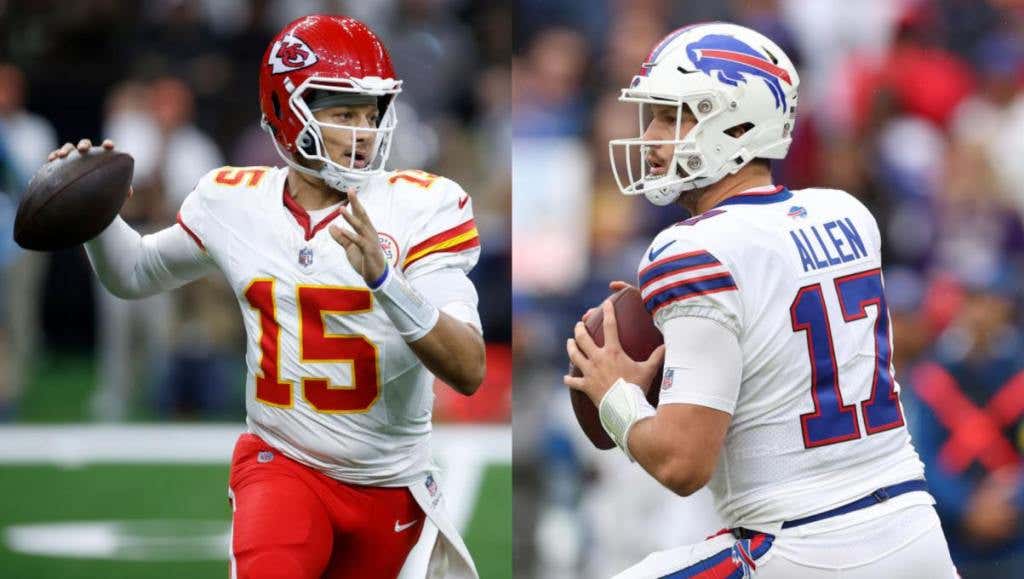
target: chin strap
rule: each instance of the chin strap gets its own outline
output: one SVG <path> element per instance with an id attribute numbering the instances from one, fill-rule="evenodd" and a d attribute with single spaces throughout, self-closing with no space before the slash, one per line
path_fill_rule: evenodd
<path id="1" fill-rule="evenodd" d="M 647 401 L 645 393 L 639 386 L 619 378 L 601 399 L 599 406 L 599 415 L 602 426 L 615 443 L 624 453 L 631 462 L 636 462 L 629 451 L 628 442 L 628 436 L 631 429 L 638 421 L 656 415 L 656 409 Z"/>

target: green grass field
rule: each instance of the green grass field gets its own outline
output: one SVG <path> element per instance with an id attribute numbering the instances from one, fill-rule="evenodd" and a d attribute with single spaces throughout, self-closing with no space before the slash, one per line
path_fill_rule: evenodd
<path id="1" fill-rule="evenodd" d="M 11 579 L 92 579 L 102 577 L 111 579 L 203 577 L 223 578 L 227 571 L 227 558 L 192 561 L 158 560 L 124 560 L 128 558 L 160 557 L 173 560 L 175 536 L 182 541 L 176 548 L 182 557 L 193 556 L 189 540 L 197 529 L 205 530 L 212 525 L 195 522 L 221 523 L 225 532 L 230 519 L 230 509 L 226 500 L 227 465 L 149 464 L 96 464 L 78 468 L 67 468 L 39 465 L 5 465 L 0 468 L 0 528 L 9 529 L 13 525 L 76 521 L 143 521 L 147 520 L 182 521 L 180 525 L 167 524 L 159 536 L 151 536 L 149 549 L 128 543 L 115 550 L 115 558 L 95 558 L 30 555 L 12 551 L 6 539 L 0 549 L 0 567 L 3 577 Z M 511 578 L 511 467 L 491 466 L 486 469 L 476 505 L 464 538 L 477 561 L 482 578 Z"/>
<path id="2" fill-rule="evenodd" d="M 240 424 L 137 424 L 110 427 L 85 423 L 92 364 L 87 359 L 48 359 L 36 373 L 21 407 L 24 426 L 0 426 L 0 579 L 32 579 L 225 578 L 228 572 L 227 550 L 230 510 L 226 495 L 230 448 Z M 457 426 L 437 428 L 434 449 L 451 471 L 453 486 L 444 486 L 449 507 L 469 497 L 457 506 L 465 512 L 463 535 L 484 579 L 512 578 L 512 479 L 508 430 Z M 132 412 L 133 421 L 152 419 L 151 413 L 139 409 Z M 155 444 L 164 459 L 146 460 Z"/>

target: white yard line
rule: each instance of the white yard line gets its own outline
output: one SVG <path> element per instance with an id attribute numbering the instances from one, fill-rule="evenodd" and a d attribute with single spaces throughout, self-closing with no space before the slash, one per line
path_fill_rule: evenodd
<path id="1" fill-rule="evenodd" d="M 50 465 L 72 468 L 98 463 L 171 464 L 228 464 L 237 437 L 245 428 L 240 424 L 106 425 L 75 424 L 50 426 L 0 426 L 0 477 L 5 465 Z M 489 464 L 511 464 L 511 432 L 509 426 L 473 425 L 444 425 L 435 427 L 433 435 L 434 456 L 442 469 L 441 478 L 449 513 L 457 526 L 463 530 L 470 520 L 485 467 Z"/>
<path id="2" fill-rule="evenodd" d="M 236 437 L 246 428 L 241 424 L 168 424 L 110 425 L 70 424 L 49 426 L 0 426 L 0 464 L 51 464 L 61 466 L 74 466 L 92 463 L 229 463 Z M 449 454 L 453 460 L 471 456 L 486 462 L 511 463 L 510 427 L 503 425 L 441 425 L 435 427 L 433 437 L 436 454 L 444 461 Z"/>

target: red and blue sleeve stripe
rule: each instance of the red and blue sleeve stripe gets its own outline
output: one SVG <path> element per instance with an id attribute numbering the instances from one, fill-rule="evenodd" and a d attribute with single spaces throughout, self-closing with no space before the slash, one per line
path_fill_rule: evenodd
<path id="1" fill-rule="evenodd" d="M 738 289 L 732 276 L 727 272 L 715 274 L 686 280 L 666 285 L 653 292 L 644 299 L 645 308 L 653 315 L 659 309 L 672 303 L 705 295 Z"/>
<path id="2" fill-rule="evenodd" d="M 696 251 L 672 256 L 653 262 L 639 271 L 639 283 L 642 288 L 656 281 L 669 275 L 720 265 L 720 261 L 707 251 L 699 250 Z"/>
<path id="3" fill-rule="evenodd" d="M 747 571 L 752 571 L 756 569 L 756 560 L 763 556 L 771 548 L 774 536 L 769 534 L 761 533 L 750 539 L 739 540 L 733 547 L 723 550 L 710 557 L 679 570 L 663 576 L 662 579 L 742 579 Z M 749 554 L 751 560 L 747 560 L 743 555 Z"/>

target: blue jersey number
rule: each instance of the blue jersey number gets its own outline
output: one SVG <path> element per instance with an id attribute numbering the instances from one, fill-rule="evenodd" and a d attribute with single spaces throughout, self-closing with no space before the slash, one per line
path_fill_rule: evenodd
<path id="1" fill-rule="evenodd" d="M 833 343 L 833 332 L 831 328 L 821 284 L 802 287 L 790 307 L 793 332 L 806 332 L 812 375 L 812 397 L 815 410 L 800 416 L 805 447 L 810 448 L 861 438 L 855 404 L 844 404 L 839 386 L 840 381 Z M 889 338 L 889 321 L 879 268 L 835 279 L 835 287 L 845 323 L 867 318 L 867 306 L 876 306 L 877 314 L 874 326 L 875 350 L 875 366 L 870 398 L 860 403 L 867 435 L 903 426 L 904 422 L 891 370 L 891 350 Z"/>

